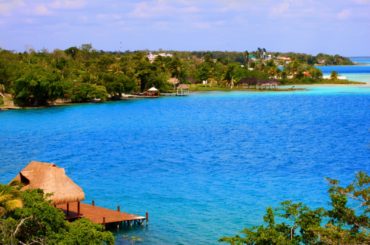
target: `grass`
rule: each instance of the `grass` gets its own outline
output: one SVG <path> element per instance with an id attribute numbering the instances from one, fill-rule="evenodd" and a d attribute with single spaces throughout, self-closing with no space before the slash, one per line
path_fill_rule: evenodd
<path id="1" fill-rule="evenodd" d="M 367 83 L 347 80 L 333 79 L 335 80 L 329 79 L 315 79 L 317 80 L 311 79 L 286 79 L 281 81 L 281 85 L 306 85 L 325 84 L 329 84 L 348 85 L 358 85 L 365 84 Z"/>
<path id="2" fill-rule="evenodd" d="M 219 86 L 212 86 L 208 84 L 207 85 L 199 84 L 190 84 L 190 91 L 195 92 L 219 91 L 229 92 L 232 91 L 251 91 L 258 92 L 279 91 L 283 91 L 302 90 L 295 88 L 284 88 L 260 90 L 261 89 L 249 88 L 239 87 L 235 86 L 234 88 Z M 328 84 L 337 85 L 359 85 L 367 83 L 347 80 L 331 79 L 321 79 L 317 80 L 311 79 L 286 79 L 281 81 L 281 85 L 285 86 L 302 85 L 320 85 L 320 84 L 324 85 Z"/>
<path id="3" fill-rule="evenodd" d="M 278 92 L 288 91 L 301 90 L 303 89 L 291 88 L 287 88 L 267 89 L 258 89 L 252 88 L 236 87 L 232 88 L 232 89 L 228 87 L 213 86 L 200 84 L 191 84 L 190 87 L 190 91 L 194 92 L 198 92 L 217 91 L 229 92 L 234 91 L 243 91 L 262 92 L 270 92 L 275 91 L 273 92 L 280 91 Z"/>

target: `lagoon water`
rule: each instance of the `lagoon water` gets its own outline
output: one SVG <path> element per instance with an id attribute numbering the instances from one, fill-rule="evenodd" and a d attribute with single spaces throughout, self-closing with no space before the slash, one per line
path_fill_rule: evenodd
<path id="1" fill-rule="evenodd" d="M 318 66 L 317 68 L 321 69 L 324 75 L 329 76 L 331 76 L 330 75 L 332 71 L 336 71 L 339 75 L 344 76 L 349 80 L 370 83 L 370 57 L 352 57 L 354 58 L 350 58 L 356 65 L 347 66 L 349 65 L 340 66 Z"/>
<path id="2" fill-rule="evenodd" d="M 191 96 L 78 105 L 54 108 L 0 112 L 0 183 L 7 183 L 31 160 L 53 162 L 66 169 L 67 173 L 84 189 L 87 203 L 94 199 L 97 204 L 113 208 L 120 204 L 123 211 L 142 214 L 149 210 L 150 222 L 148 227 L 122 231 L 116 234 L 118 244 L 129 244 L 127 237 L 138 236 L 144 240 L 140 244 L 216 244 L 220 236 L 235 234 L 244 227 L 260 224 L 265 208 L 287 199 L 306 202 L 314 207 L 328 204 L 325 176 L 329 176 L 347 183 L 354 177 L 355 172 L 362 170 L 370 172 L 370 88 L 358 87 L 322 87 L 311 87 L 309 91 L 276 93 L 218 92 L 195 94 Z"/>

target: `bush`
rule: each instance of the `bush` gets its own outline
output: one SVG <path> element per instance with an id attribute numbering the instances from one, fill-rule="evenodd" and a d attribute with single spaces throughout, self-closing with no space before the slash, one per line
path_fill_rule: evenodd
<path id="1" fill-rule="evenodd" d="M 352 183 L 345 187 L 340 187 L 338 180 L 328 179 L 330 186 L 328 193 L 331 201 L 331 205 L 330 209 L 319 208 L 313 209 L 302 203 L 294 203 L 290 201 L 282 202 L 280 207 L 275 209 L 268 208 L 264 219 L 265 225 L 249 228 L 245 228 L 242 232 L 244 236 L 223 237 L 219 241 L 231 244 L 335 244 L 370 244 L 370 220 L 369 216 L 370 208 L 370 176 L 363 172 L 359 172 Z M 275 221 L 275 216 L 279 216 L 280 223 Z"/>
<path id="2" fill-rule="evenodd" d="M 5 210 L 0 217 L 0 244 L 72 244 L 114 244 L 114 238 L 111 232 L 104 231 L 102 226 L 94 224 L 87 220 L 83 219 L 70 223 L 64 220 L 64 213 L 60 210 L 52 206 L 49 202 L 44 199 L 44 193 L 40 190 L 29 190 L 20 192 L 19 188 L 0 185 L 0 190 L 5 189 L 8 193 L 0 192 L 0 209 Z M 23 203 L 23 207 L 19 207 L 15 209 L 5 209 L 8 205 L 3 204 L 2 199 L 7 198 L 11 202 L 11 198 L 17 198 L 20 197 Z"/>

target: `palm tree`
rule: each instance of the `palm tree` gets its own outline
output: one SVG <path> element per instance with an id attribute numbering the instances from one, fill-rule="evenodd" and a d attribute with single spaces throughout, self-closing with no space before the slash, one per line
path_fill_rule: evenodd
<path id="1" fill-rule="evenodd" d="M 337 80 L 338 78 L 338 73 L 336 71 L 332 71 L 330 76 L 331 80 Z"/>
<path id="2" fill-rule="evenodd" d="M 23 203 L 20 197 L 20 193 L 19 188 L 18 188 L 14 186 L 6 185 L 0 185 L 0 217 L 2 217 L 8 213 L 16 209 L 17 208 L 21 208 L 23 207 Z"/>
<path id="3" fill-rule="evenodd" d="M 245 67 L 248 68 L 249 66 L 249 53 L 246 49 L 245 54 Z"/>

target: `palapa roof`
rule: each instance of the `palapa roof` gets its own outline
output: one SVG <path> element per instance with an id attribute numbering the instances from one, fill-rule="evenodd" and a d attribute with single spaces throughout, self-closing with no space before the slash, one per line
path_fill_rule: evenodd
<path id="1" fill-rule="evenodd" d="M 180 89 L 189 89 L 189 85 L 187 84 L 180 84 L 180 86 L 179 84 L 177 88 Z"/>
<path id="2" fill-rule="evenodd" d="M 159 90 L 153 86 L 154 87 L 152 87 L 149 89 L 147 90 L 150 92 L 156 92 Z"/>
<path id="3" fill-rule="evenodd" d="M 70 202 L 75 202 L 79 201 L 84 200 L 85 196 L 83 190 L 66 175 L 64 168 L 60 168 L 55 165 L 56 164 L 32 161 L 15 177 L 13 181 L 19 181 L 24 185 L 21 190 L 34 189 L 42 189 L 45 194 L 53 194 L 47 198 L 52 201 L 53 204 L 60 204 Z"/>

